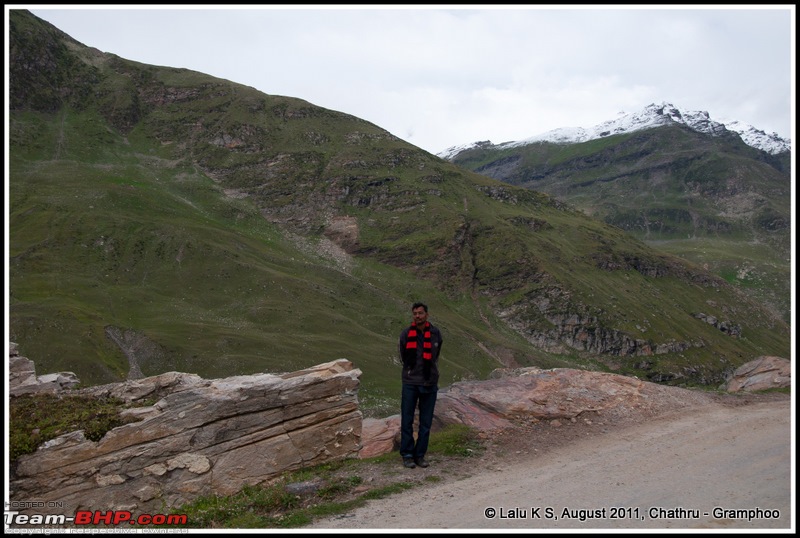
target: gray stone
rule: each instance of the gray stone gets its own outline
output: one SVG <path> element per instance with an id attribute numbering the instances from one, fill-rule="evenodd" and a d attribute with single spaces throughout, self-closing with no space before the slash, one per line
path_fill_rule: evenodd
<path id="1" fill-rule="evenodd" d="M 778 388 L 791 387 L 791 364 L 789 360 L 783 358 L 771 356 L 762 356 L 741 366 L 734 371 L 726 386 L 727 392 L 736 392 L 743 391 L 748 392 Z"/>

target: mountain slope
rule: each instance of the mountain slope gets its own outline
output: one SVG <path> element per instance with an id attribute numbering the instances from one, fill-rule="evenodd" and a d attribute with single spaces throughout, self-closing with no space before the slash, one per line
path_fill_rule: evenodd
<path id="1" fill-rule="evenodd" d="M 415 300 L 425 300 L 445 336 L 442 383 L 485 376 L 495 367 L 526 365 L 611 369 L 664 381 L 715 384 L 737 366 L 761 354 L 788 355 L 789 331 L 785 323 L 701 268 L 658 252 L 620 231 L 544 195 L 466 171 L 406 143 L 377 126 L 350 115 L 317 107 L 300 99 L 267 95 L 248 87 L 192 71 L 139 64 L 83 46 L 26 11 L 11 11 L 10 336 L 42 371 L 72 370 L 89 384 L 118 380 L 139 368 L 145 376 L 176 369 L 211 377 L 261 371 L 287 371 L 345 356 L 364 372 L 361 395 L 366 407 L 394 409 L 400 384 L 395 342 Z"/>
<path id="2" fill-rule="evenodd" d="M 739 135 L 701 113 L 682 113 L 670 105 L 664 105 L 578 133 L 549 135 L 521 142 L 495 145 L 486 142 L 453 152 L 450 161 L 502 181 L 547 193 L 628 232 L 656 247 L 701 264 L 781 314 L 787 322 L 790 317 L 790 239 L 791 205 L 790 154 L 786 149 L 774 155 L 747 145 Z"/>

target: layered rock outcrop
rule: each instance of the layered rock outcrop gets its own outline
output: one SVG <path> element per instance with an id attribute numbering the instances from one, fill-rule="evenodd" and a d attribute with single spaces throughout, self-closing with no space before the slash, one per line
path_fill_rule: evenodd
<path id="1" fill-rule="evenodd" d="M 60 506 L 60 514 L 74 510 L 126 510 L 139 513 L 160 513 L 206 495 L 237 493 L 243 486 L 270 482 L 282 473 L 336 459 L 356 457 L 361 447 L 362 416 L 357 399 L 360 373 L 349 360 L 341 359 L 304 370 L 280 375 L 262 374 L 207 380 L 191 374 L 170 373 L 134 381 L 97 387 L 77 392 L 102 396 L 114 396 L 127 401 L 158 400 L 152 405 L 129 410 L 142 420 L 113 429 L 97 442 L 86 439 L 82 431 L 75 431 L 47 442 L 35 452 L 19 457 L 13 466 L 10 483 L 11 501 L 40 501 L 45 505 Z"/>

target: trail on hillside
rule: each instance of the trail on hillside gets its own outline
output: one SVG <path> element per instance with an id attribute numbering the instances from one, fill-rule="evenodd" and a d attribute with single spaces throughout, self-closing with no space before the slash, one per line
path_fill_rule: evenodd
<path id="1" fill-rule="evenodd" d="M 461 480 L 449 480 L 377 500 L 346 514 L 316 521 L 309 529 L 467 529 L 517 532 L 521 529 L 564 529 L 587 530 L 617 528 L 652 530 L 659 529 L 727 530 L 740 529 L 794 529 L 794 477 L 793 414 L 789 395 L 740 406 L 712 404 L 666 415 L 576 440 L 543 454 L 531 454 L 510 463 L 475 461 L 475 467 L 486 467 Z M 429 472 L 434 466 L 424 470 L 414 469 L 406 472 Z"/>

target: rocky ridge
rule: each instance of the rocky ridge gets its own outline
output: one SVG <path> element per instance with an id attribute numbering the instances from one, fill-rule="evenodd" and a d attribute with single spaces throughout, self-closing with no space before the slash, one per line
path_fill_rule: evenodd
<path id="1" fill-rule="evenodd" d="M 722 136 L 729 132 L 737 133 L 744 143 L 754 148 L 762 150 L 770 154 L 775 155 L 791 150 L 791 140 L 781 137 L 776 133 L 769 133 L 738 121 L 713 121 L 707 111 L 691 111 L 682 109 L 670 103 L 663 102 L 659 104 L 654 103 L 635 113 L 622 114 L 616 119 L 608 120 L 590 128 L 568 127 L 556 129 L 519 141 L 506 142 L 493 146 L 490 142 L 484 141 L 452 147 L 436 155 L 448 160 L 462 151 L 476 147 L 494 147 L 498 149 L 512 148 L 539 142 L 550 142 L 564 144 L 584 142 L 617 134 L 628 133 L 669 124 L 679 124 L 684 125 L 696 131 L 714 136 Z"/>

